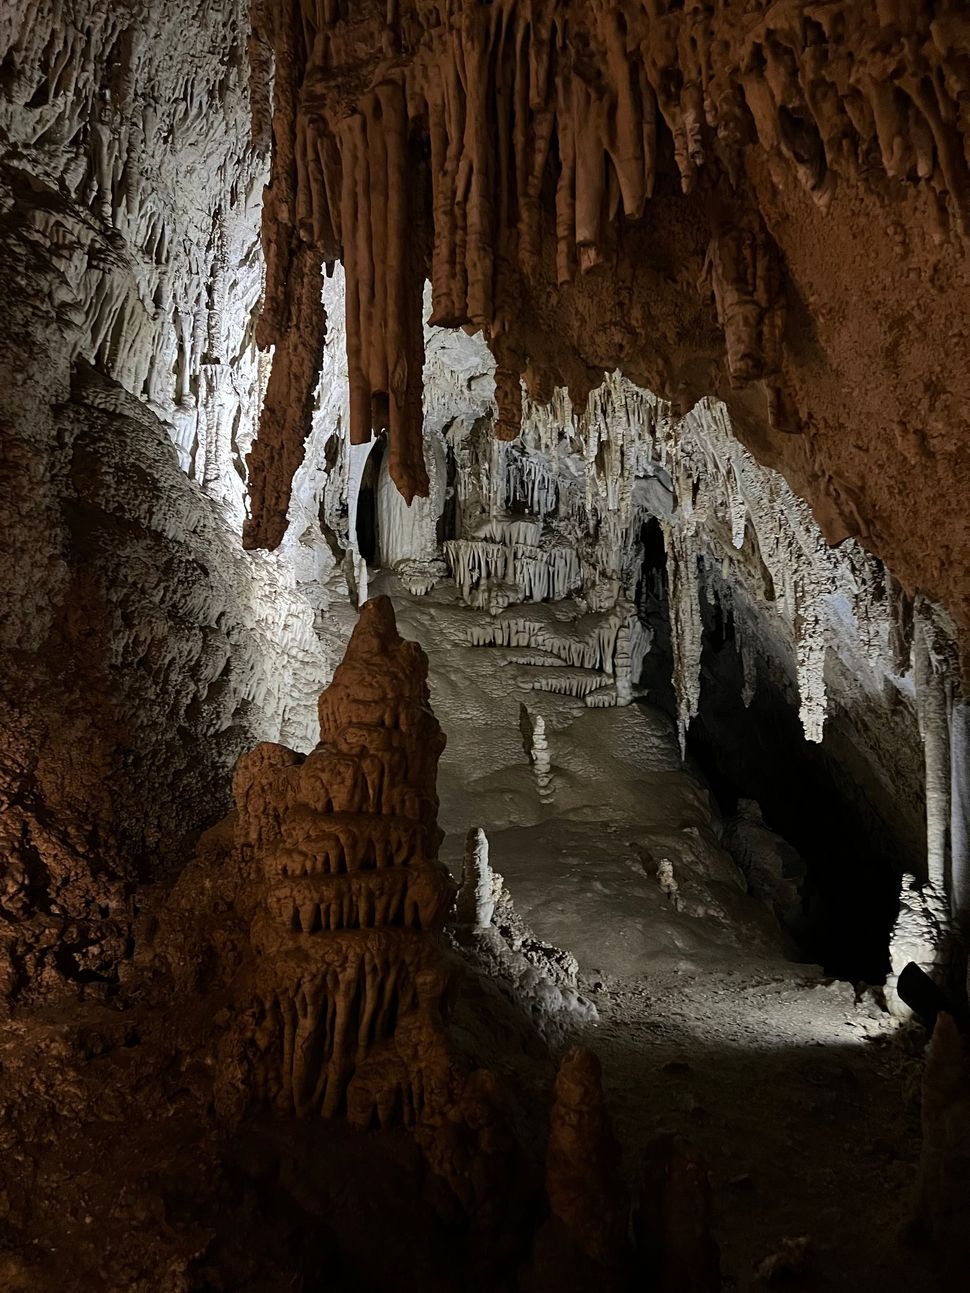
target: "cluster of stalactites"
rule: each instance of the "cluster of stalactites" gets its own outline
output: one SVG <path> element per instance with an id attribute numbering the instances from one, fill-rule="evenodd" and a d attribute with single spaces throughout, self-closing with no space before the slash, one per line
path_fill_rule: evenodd
<path id="1" fill-rule="evenodd" d="M 268 267 L 266 317 L 279 323 L 295 293 L 286 282 L 291 271 L 302 275 L 300 247 L 309 249 L 317 264 L 341 257 L 348 271 L 347 331 L 353 439 L 362 442 L 387 426 L 392 477 L 408 500 L 428 487 L 421 449 L 422 277 L 430 253 L 433 323 L 484 329 L 497 361 L 498 436 L 518 434 L 528 348 L 520 317 L 521 287 L 539 275 L 543 194 L 553 194 L 556 277 L 560 285 L 609 258 L 620 218 L 640 218 L 655 185 L 659 123 L 670 133 L 681 189 L 690 194 L 703 171 L 719 197 L 708 205 L 711 238 L 708 264 L 730 380 L 738 384 L 765 379 L 773 423 L 787 426 L 786 402 L 777 391 L 785 299 L 777 252 L 755 208 L 735 199 L 744 148 L 756 143 L 826 207 L 839 180 L 864 183 L 876 155 L 890 178 L 925 187 L 944 235 L 948 208 L 963 229 L 970 209 L 970 189 L 955 105 L 966 77 L 953 52 L 965 45 L 958 0 L 934 6 L 839 2 L 804 15 L 767 3 L 744 24 L 725 22 L 707 6 L 573 3 L 545 0 L 338 6 L 327 0 L 296 0 L 284 9 L 257 5 L 255 53 L 262 72 L 267 41 L 276 58 L 273 175 L 263 214 Z M 267 414 L 261 434 L 300 443 L 306 402 L 294 388 L 292 422 Z M 293 448 L 269 454 L 273 472 L 286 472 Z M 272 529 L 255 514 L 250 540 L 272 538 Z M 312 377 L 284 355 L 276 360 L 306 385 Z M 318 350 L 323 334 L 317 328 L 307 343 Z M 290 344 L 277 327 L 276 347 Z M 254 514 L 277 501 L 254 502 Z"/>

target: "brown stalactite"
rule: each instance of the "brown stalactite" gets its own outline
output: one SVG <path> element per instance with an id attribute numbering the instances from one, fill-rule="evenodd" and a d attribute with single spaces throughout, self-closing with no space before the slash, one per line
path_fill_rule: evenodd
<path id="1" fill-rule="evenodd" d="M 319 252 L 301 243 L 290 260 L 286 284 L 285 321 L 280 329 L 260 421 L 259 433 L 247 458 L 250 480 L 251 514 L 244 526 L 243 547 L 275 549 L 285 535 L 292 477 L 301 463 L 319 374 L 326 331 L 326 316 L 322 301 L 322 260 Z"/>
<path id="2" fill-rule="evenodd" d="M 427 489 L 421 451 L 419 277 L 431 276 L 433 323 L 482 328 L 498 356 L 502 437 L 516 434 L 519 373 L 537 365 L 571 388 L 617 365 L 683 409 L 707 393 L 726 399 L 740 437 L 815 505 L 831 538 L 856 534 L 888 561 L 908 588 L 923 585 L 970 625 L 970 560 L 933 566 L 931 525 L 911 526 L 893 499 L 913 495 L 928 518 L 935 503 L 957 516 L 955 484 L 968 470 L 953 448 L 920 454 L 921 436 L 940 442 L 970 396 L 962 370 L 938 409 L 937 383 L 921 381 L 917 354 L 951 349 L 942 303 L 967 287 L 962 248 L 970 185 L 961 97 L 967 94 L 965 15 L 954 0 L 927 9 L 868 1 L 817 6 L 748 0 L 742 22 L 716 6 L 523 0 L 485 4 L 406 0 L 392 8 L 367 0 L 340 6 L 297 0 L 277 11 L 273 177 L 264 214 L 269 270 L 261 343 L 274 339 L 286 314 L 282 279 L 298 271 L 294 238 L 306 239 L 325 260 L 345 260 L 354 440 L 387 423 L 394 477 L 407 498 Z M 887 458 L 898 426 L 917 460 L 915 473 Z M 882 321 L 903 279 L 913 301 L 907 313 Z M 865 426 L 875 462 L 866 464 L 845 424 Z M 970 531 L 956 521 L 960 556 L 970 557 Z"/>

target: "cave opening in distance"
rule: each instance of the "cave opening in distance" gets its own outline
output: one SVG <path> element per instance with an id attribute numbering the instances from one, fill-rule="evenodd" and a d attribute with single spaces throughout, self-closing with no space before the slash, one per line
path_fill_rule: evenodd
<path id="1" fill-rule="evenodd" d="M 798 952 L 833 976 L 853 982 L 881 983 L 887 975 L 889 937 L 898 908 L 900 874 L 914 863 L 866 794 L 847 774 L 830 750 L 829 727 L 820 745 L 806 740 L 796 708 L 778 685 L 761 670 L 751 703 L 743 704 L 744 671 L 732 620 L 709 598 L 701 597 L 703 628 L 699 709 L 688 730 L 687 755 L 704 775 L 724 819 L 734 818 L 743 800 L 757 801 L 765 824 L 797 852 L 806 868 L 797 933 Z M 644 556 L 638 591 L 638 611 L 655 634 L 642 679 L 649 702 L 676 718 L 666 557 L 662 527 L 651 517 L 640 532 Z"/>
<path id="2" fill-rule="evenodd" d="M 378 489 L 381 467 L 386 449 L 386 436 L 382 433 L 376 440 L 368 455 L 362 472 L 357 500 L 356 523 L 356 534 L 358 550 L 368 565 L 376 564 L 379 553 L 378 516 Z"/>

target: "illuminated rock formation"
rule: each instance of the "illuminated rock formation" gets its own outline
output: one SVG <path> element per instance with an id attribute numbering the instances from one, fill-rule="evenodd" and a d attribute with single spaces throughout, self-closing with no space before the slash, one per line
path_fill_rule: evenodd
<path id="1" fill-rule="evenodd" d="M 868 0 L 813 9 L 758 0 L 728 7 L 671 3 L 463 3 L 300 0 L 289 8 L 257 5 L 257 35 L 276 52 L 274 166 L 263 214 L 271 321 L 292 296 L 304 253 L 347 266 L 347 330 L 353 439 L 388 426 L 391 475 L 407 498 L 428 488 L 421 448 L 422 277 L 432 280 L 431 321 L 482 330 L 495 354 L 499 436 L 517 434 L 524 384 L 529 396 L 544 402 L 558 384 L 581 406 L 604 371 L 618 367 L 684 412 L 704 394 L 725 398 L 742 440 L 807 498 L 830 541 L 853 534 L 882 556 L 908 588 L 923 587 L 965 626 L 970 618 L 968 538 L 956 483 L 965 471 L 968 362 L 966 330 L 952 327 L 968 285 L 962 251 L 970 203 L 961 98 L 966 92 L 967 21 L 957 0 L 924 5 Z M 305 435 L 268 412 L 263 436 Z M 953 537 L 948 560 L 933 555 L 941 519 Z M 257 70 L 266 66 L 266 48 L 253 43 Z"/>
<path id="2" fill-rule="evenodd" d="M 443 1035 L 442 1002 L 450 976 L 436 940 L 454 892 L 446 871 L 436 860 L 440 834 L 436 824 L 435 769 L 445 739 L 428 706 L 427 663 L 419 647 L 399 639 L 388 599 L 366 601 L 344 659 L 320 700 L 321 743 L 303 760 L 282 746 L 261 745 L 240 760 L 235 777 L 238 846 L 253 853 L 262 894 L 251 930 L 252 956 L 235 990 L 240 1004 L 251 998 L 223 1048 L 223 1087 L 229 1105 L 267 1102 L 282 1113 L 344 1115 L 359 1126 L 421 1122 L 451 1077 Z"/>

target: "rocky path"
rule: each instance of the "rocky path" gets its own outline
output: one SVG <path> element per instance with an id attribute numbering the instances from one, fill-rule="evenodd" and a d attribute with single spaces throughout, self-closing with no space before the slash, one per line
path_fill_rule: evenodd
<path id="1" fill-rule="evenodd" d="M 703 1150 L 711 1169 L 725 1290 L 738 1291 L 777 1287 L 880 1293 L 898 1286 L 929 1292 L 936 1287 L 925 1255 L 901 1242 L 911 1200 L 919 1148 L 918 1095 L 919 1065 L 892 1037 L 872 1003 L 857 1004 L 850 986 L 801 974 L 801 967 L 753 961 L 726 968 L 714 965 L 693 972 L 654 974 L 641 980 L 607 981 L 594 994 L 601 1020 L 580 1039 L 599 1053 L 616 1126 L 632 1176 L 639 1150 L 655 1133 L 673 1129 Z"/>

